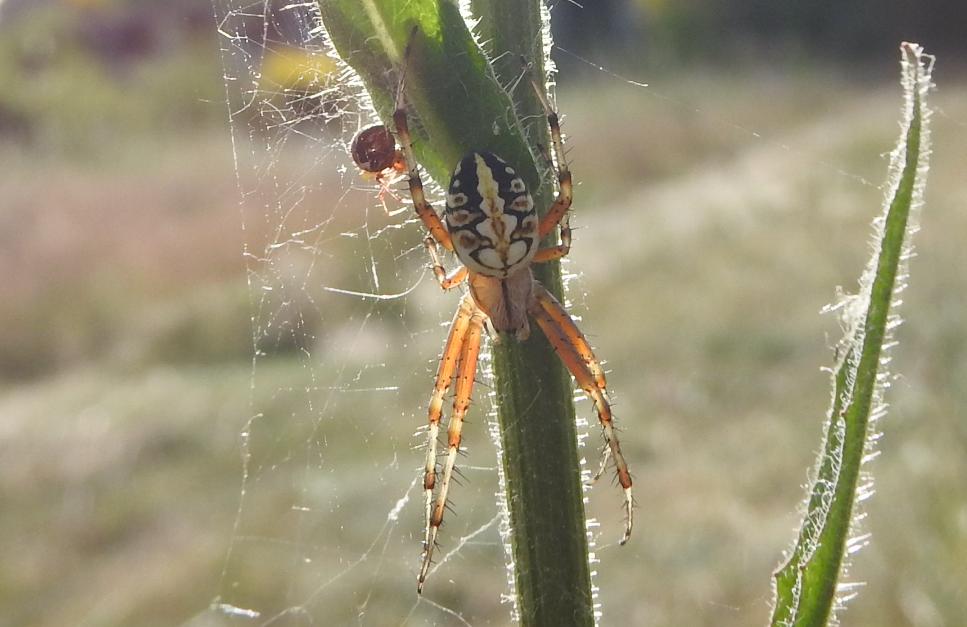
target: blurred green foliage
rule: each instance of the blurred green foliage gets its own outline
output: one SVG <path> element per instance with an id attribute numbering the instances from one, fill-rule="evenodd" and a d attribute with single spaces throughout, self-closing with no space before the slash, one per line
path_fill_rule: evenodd
<path id="1" fill-rule="evenodd" d="M 24 351 L 70 346 L 71 321 L 104 359 L 56 361 L 57 373 L 3 389 L 0 405 L 4 428 L 0 497 L 10 515 L 0 516 L 0 615 L 17 625 L 234 625 L 240 620 L 204 609 L 228 588 L 268 618 L 319 591 L 311 613 L 328 624 L 396 624 L 412 610 L 411 624 L 465 625 L 411 596 L 421 521 L 413 499 L 391 526 L 392 538 L 367 551 L 416 472 L 413 429 L 422 423 L 426 389 L 451 303 L 429 282 L 407 298 L 378 304 L 316 291 L 318 284 L 365 287 L 369 268 L 357 238 L 331 238 L 314 251 L 324 260 L 303 293 L 278 294 L 264 306 L 269 315 L 321 322 L 307 339 L 308 357 L 290 349 L 260 361 L 254 379 L 248 317 L 255 312 L 237 259 L 241 244 L 226 237 L 240 220 L 227 140 L 207 149 L 200 133 L 153 153 L 149 178 L 138 179 L 139 210 L 171 226 L 183 246 L 173 258 L 160 228 L 138 241 L 138 252 L 154 261 L 135 281 L 117 272 L 137 266 L 123 244 L 146 228 L 135 225 L 101 247 L 112 274 L 90 271 L 89 254 L 72 259 L 72 276 L 44 288 L 59 295 L 21 303 L 25 324 L 0 323 L 4 340 L 31 324 Z M 877 181 L 895 134 L 897 88 L 869 89 L 834 78 L 823 81 L 693 71 L 645 91 L 614 80 L 565 82 L 559 94 L 581 198 L 575 207 L 575 257 L 585 276 L 571 286 L 576 310 L 612 370 L 609 375 L 626 414 L 643 411 L 622 435 L 639 473 L 648 530 L 628 548 L 602 547 L 597 577 L 606 624 L 743 626 L 766 623 L 769 590 L 765 577 L 788 542 L 800 493 L 791 490 L 812 458 L 827 376 L 816 367 L 830 359 L 823 333 L 838 334 L 835 320 L 817 315 L 836 283 L 851 284 L 869 231 L 868 208 L 882 193 L 849 175 Z M 895 355 L 905 374 L 895 385 L 882 456 L 874 463 L 878 495 L 865 504 L 875 541 L 856 558 L 852 577 L 869 583 L 848 610 L 854 624 L 900 627 L 959 624 L 967 597 L 965 388 L 964 275 L 963 153 L 967 92 L 962 82 L 938 91 L 934 162 L 929 203 L 905 308 L 914 312 Z M 494 531 L 461 549 L 433 598 L 474 624 L 507 624 L 502 548 Z M 448 533 L 461 538 L 493 516 L 493 470 L 476 470 L 462 489 Z M 251 433 L 253 472 L 241 533 L 231 532 L 239 506 L 239 438 L 254 407 L 266 415 Z M 369 187 L 346 192 L 352 201 L 327 230 L 342 233 L 368 216 L 373 225 L 389 223 Z M 419 251 L 419 229 L 408 225 L 373 239 L 382 268 L 409 246 Z M 590 494 L 604 530 L 620 527 L 620 514 L 608 489 Z M 26 164 L 60 189 L 78 175 L 69 166 Z M 116 172 L 70 197 L 82 208 L 96 190 L 128 185 Z M 219 584 L 228 545 L 244 546 L 230 581 Z M 473 459 L 486 460 L 483 420 L 475 421 Z M 349 380 L 361 387 L 394 387 L 396 391 L 332 394 Z M 53 274 L 44 267 L 19 268 L 7 280 L 26 274 L 40 283 Z M 294 509 L 308 494 L 314 509 L 298 527 Z M 86 210 L 85 237 L 94 238 L 103 221 Z M 164 194 L 161 185 L 180 188 L 186 207 Z M 333 198 L 315 192 L 304 204 L 322 207 Z M 38 215 L 64 211 L 48 203 L 31 206 Z M 292 258 L 296 283 L 310 274 Z M 25 230 L 6 222 L 0 234 Z M 26 182 L 26 170 L 5 171 Z M 831 166 L 847 173 L 829 180 Z"/>
<path id="2" fill-rule="evenodd" d="M 819 60 L 836 63 L 847 57 L 852 65 L 872 65 L 892 54 L 900 41 L 917 41 L 943 56 L 962 56 L 967 49 L 967 41 L 962 34 L 965 15 L 963 0 L 856 0 L 805 2 L 798 0 L 752 0 L 741 2 L 726 0 L 598 0 L 593 3 L 552 2 L 556 43 L 569 50 L 593 58 L 607 54 L 611 66 L 645 67 L 652 71 L 673 70 L 687 63 L 730 65 L 739 57 L 788 68 L 791 63 L 813 65 Z M 560 60 L 569 68 L 581 67 L 566 57 Z"/>
<path id="3" fill-rule="evenodd" d="M 0 148 L 3 152 L 0 257 L 5 283 L 0 305 L 0 470 L 0 623 L 39 625 L 228 625 L 241 619 L 201 613 L 217 597 L 228 543 L 246 539 L 231 531 L 239 507 L 239 437 L 254 406 L 268 417 L 253 438 L 255 453 L 295 459 L 291 477 L 254 464 L 262 497 L 243 510 L 255 544 L 237 580 L 253 607 L 286 609 L 336 574 L 342 577 L 318 596 L 318 615 L 332 624 L 395 624 L 410 611 L 419 522 L 410 505 L 379 554 L 350 571 L 346 566 L 365 553 L 420 462 L 412 445 L 442 329 L 433 326 L 453 303 L 428 284 L 405 299 L 375 304 L 322 292 L 320 285 L 368 287 L 370 258 L 381 267 L 418 258 L 420 234 L 412 224 L 370 240 L 330 237 L 286 261 L 296 278 L 307 277 L 312 254 L 321 259 L 303 291 L 264 302 L 284 330 L 305 313 L 298 343 L 268 345 L 278 359 L 262 359 L 253 379 L 250 317 L 256 314 L 242 266 L 239 208 L 211 8 L 206 0 L 5 1 L 0 10 Z M 585 276 L 571 287 L 583 325 L 608 361 L 624 412 L 647 408 L 647 418 L 630 425 L 622 440 L 637 463 L 648 530 L 627 551 L 602 550 L 598 578 L 607 624 L 739 626 L 765 622 L 768 588 L 763 579 L 788 541 L 798 497 L 789 493 L 811 458 L 826 377 L 816 367 L 828 359 L 823 333 L 836 334 L 835 323 L 815 313 L 833 297 L 829 285 L 851 282 L 869 229 L 865 208 L 879 200 L 883 163 L 874 157 L 892 146 L 896 119 L 893 39 L 880 59 L 889 87 L 865 84 L 843 56 L 804 75 L 776 56 L 759 55 L 760 66 L 681 70 L 679 50 L 702 49 L 721 59 L 722 41 L 735 41 L 720 3 L 641 0 L 632 7 L 626 60 L 592 49 L 606 67 L 676 60 L 644 90 L 599 73 L 593 81 L 562 72 L 560 102 L 577 180 L 575 259 Z M 854 577 L 870 583 L 849 610 L 855 624 L 893 626 L 958 624 L 967 611 L 967 498 L 965 494 L 967 338 L 964 332 L 964 154 L 967 93 L 962 79 L 947 78 L 938 97 L 932 186 L 907 306 L 916 312 L 896 353 L 903 366 L 881 458 L 875 462 L 878 495 L 866 505 L 875 542 L 857 558 Z M 440 580 L 440 599 L 474 624 L 505 624 L 503 552 L 495 535 L 463 548 L 452 583 Z M 304 207 L 332 207 L 332 188 L 348 199 L 325 232 L 389 224 L 367 183 L 337 174 L 341 156 L 328 152 L 311 172 L 321 181 L 303 200 Z M 493 473 L 483 470 L 463 490 L 450 534 L 468 533 L 493 513 Z M 588 52 L 566 37 L 564 14 L 600 15 L 604 1 L 553 8 L 559 45 Z M 310 525 L 293 531 L 294 492 L 325 490 Z M 621 525 L 608 489 L 591 495 L 607 529 Z M 396 392 L 331 394 L 341 375 Z M 422 603 L 412 623 L 463 624 Z M 856 3 L 800 7 L 844 17 Z M 328 442 L 325 459 L 302 460 L 316 441 Z M 925 9 L 954 30 L 964 21 Z M 278 170 L 304 166 L 277 158 Z M 327 407 L 326 422 L 307 408 Z M 263 228 L 282 219 L 266 211 Z M 803 24 L 803 45 L 817 45 Z"/>
<path id="4" fill-rule="evenodd" d="M 183 131 L 224 121 L 225 116 L 216 43 L 207 21 L 203 26 L 181 19 L 158 20 L 158 12 L 144 11 L 135 14 L 128 4 L 76 6 L 45 2 L 27 10 L 11 11 L 0 22 L 0 85 L 0 136 L 28 147 L 55 154 L 62 153 L 87 159 L 121 142 L 130 134 L 157 135 L 159 130 Z"/>
<path id="5" fill-rule="evenodd" d="M 168 238 L 167 234 L 212 211 L 205 203 L 219 197 L 219 188 L 206 189 L 203 181 L 193 181 L 179 190 L 180 170 L 172 170 L 170 151 L 158 152 L 159 143 L 175 143 L 200 129 L 224 130 L 226 116 L 217 41 L 212 26 L 210 8 L 205 3 L 152 1 L 5 2 L 0 17 L 0 149 L 5 165 L 3 225 L 11 237 L 0 252 L 11 278 L 0 306 L 0 377 L 22 380 L 91 360 L 109 360 L 126 367 L 149 362 L 209 362 L 246 357 L 252 351 L 244 280 L 224 286 L 217 283 L 199 293 L 177 288 L 185 274 L 164 246 L 191 240 L 190 230 Z M 223 147 L 216 152 L 201 150 L 206 157 L 231 158 Z M 223 277 L 224 263 L 204 271 Z M 121 247 L 132 253 L 120 262 L 114 255 Z M 241 244 L 229 244 L 236 255 Z M 242 264 L 230 263 L 234 274 Z"/>

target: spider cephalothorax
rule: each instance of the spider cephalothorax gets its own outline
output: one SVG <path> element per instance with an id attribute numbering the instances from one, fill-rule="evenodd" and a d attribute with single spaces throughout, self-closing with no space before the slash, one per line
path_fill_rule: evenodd
<path id="1" fill-rule="evenodd" d="M 443 350 L 428 410 L 427 452 L 424 473 L 425 515 L 424 549 L 417 590 L 421 590 L 428 573 L 437 536 L 448 501 L 448 493 L 460 447 L 463 419 L 470 405 L 484 325 L 489 323 L 497 333 L 510 332 L 519 340 L 528 338 L 533 318 L 577 382 L 593 403 L 607 444 L 596 478 L 601 475 L 609 458 L 615 461 L 618 482 L 623 489 L 626 524 L 622 544 L 629 539 L 633 524 L 632 481 L 615 432 L 604 372 L 586 339 L 562 305 L 532 277 L 531 264 L 560 259 L 570 251 L 571 235 L 568 218 L 572 192 L 571 176 L 566 163 L 557 116 L 535 82 L 534 87 L 545 108 L 558 168 L 558 194 L 545 215 L 539 219 L 524 181 L 510 165 L 492 153 L 481 150 L 467 153 L 454 169 L 448 190 L 444 223 L 425 197 L 413 153 L 402 90 L 394 118 L 415 210 L 430 234 L 423 240 L 433 260 L 433 272 L 444 291 L 468 281 L 469 291 L 461 300 Z M 455 380 L 453 409 L 447 428 L 447 452 L 439 486 L 437 482 L 437 447 L 445 397 Z M 463 264 L 448 274 L 440 261 L 438 246 L 455 253 Z M 560 244 L 540 249 L 540 241 L 560 227 Z"/>

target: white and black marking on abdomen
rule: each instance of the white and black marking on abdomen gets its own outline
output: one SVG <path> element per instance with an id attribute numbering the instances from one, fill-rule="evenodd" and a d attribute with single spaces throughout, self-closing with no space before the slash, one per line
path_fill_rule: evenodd
<path id="1" fill-rule="evenodd" d="M 445 218 L 458 258 L 472 271 L 495 277 L 506 277 L 529 264 L 538 247 L 537 234 L 537 218 L 532 199 L 523 181 L 507 163 L 492 153 L 481 151 L 467 154 L 455 168 L 448 190 Z"/>

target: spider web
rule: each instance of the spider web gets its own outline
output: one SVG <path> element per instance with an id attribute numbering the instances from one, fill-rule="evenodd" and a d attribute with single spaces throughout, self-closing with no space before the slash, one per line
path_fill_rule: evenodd
<path id="1" fill-rule="evenodd" d="M 508 581 L 506 539 L 486 355 L 464 432 L 462 476 L 440 535 L 441 546 L 422 598 L 415 593 L 423 529 L 421 477 L 426 402 L 457 294 L 443 295 L 427 270 L 422 224 L 413 215 L 406 192 L 378 201 L 379 185 L 361 177 L 349 156 L 348 144 L 358 130 L 376 121 L 353 76 L 330 58 L 315 2 L 213 0 L 220 37 L 243 225 L 252 315 L 251 415 L 240 432 L 243 460 L 236 518 L 218 587 L 204 625 L 398 624 L 471 625 L 504 624 L 513 616 L 513 591 Z M 690 624 L 703 612 L 708 624 L 743 624 L 764 619 L 767 575 L 789 537 L 789 501 L 764 519 L 778 520 L 773 547 L 749 537 L 745 526 L 733 531 L 717 512 L 741 513 L 742 494 L 714 478 L 773 471 L 765 458 L 775 443 L 747 437 L 761 428 L 743 430 L 741 445 L 729 439 L 728 418 L 708 424 L 723 409 L 685 389 L 693 384 L 676 379 L 695 363 L 663 365 L 655 359 L 644 392 L 653 418 L 648 427 L 661 457 L 647 472 L 637 498 L 661 502 L 668 524 L 652 513 L 636 543 L 608 557 L 619 564 L 596 579 L 616 606 L 628 609 L 630 622 L 656 624 Z M 595 228 L 582 231 L 575 253 L 589 283 L 613 272 L 634 248 L 642 257 L 689 241 L 675 264 L 653 264 L 673 278 L 646 276 L 638 265 L 623 274 L 622 290 L 647 289 L 650 304 L 679 298 L 679 285 L 701 285 L 699 277 L 710 276 L 697 309 L 728 302 L 715 285 L 758 295 L 741 279 L 717 275 L 711 259 L 756 247 L 719 250 L 720 233 L 753 233 L 779 211 L 804 183 L 787 169 L 806 163 L 851 197 L 834 205 L 876 206 L 879 168 L 857 171 L 819 149 L 835 137 L 849 138 L 835 117 L 773 140 L 765 122 L 735 124 L 736 115 L 693 95 L 684 97 L 653 89 L 559 47 L 555 50 L 634 90 L 637 109 L 649 98 L 655 107 L 677 110 L 721 135 L 744 138 L 754 145 L 732 169 L 708 169 L 675 183 L 620 198 L 620 211 L 596 214 Z M 667 309 L 666 327 L 657 314 L 644 314 L 639 346 L 653 345 L 666 362 L 701 335 L 690 335 L 691 309 Z M 607 485 L 595 491 L 589 513 L 612 519 L 589 523 L 595 537 L 610 541 L 621 520 Z M 674 568 L 701 608 L 658 598 Z M 689 449 L 676 448 L 678 433 L 662 425 L 662 402 L 670 416 L 694 429 Z M 743 168 L 755 173 L 751 194 L 737 193 L 727 179 Z M 718 557 L 737 566 L 735 576 L 710 578 L 705 563 Z M 794 462 L 789 486 L 799 481 L 808 456 Z M 701 567 L 682 562 L 690 547 L 702 555 Z M 645 219 L 627 215 L 625 205 L 650 208 Z M 626 445 L 647 428 L 642 421 L 627 431 Z M 688 497 L 671 488 L 684 482 L 700 496 Z M 650 572 L 632 570 L 642 558 L 656 565 Z M 584 144 L 581 157 L 590 162 L 595 145 Z M 608 250 L 607 268 L 591 254 Z M 622 402 L 637 391 L 618 385 Z M 820 299 L 828 298 L 829 280 L 822 280 Z M 777 269 L 777 274 L 798 271 L 792 264 Z M 591 408 L 583 402 L 577 414 L 588 417 Z M 651 240 L 639 226 L 647 218 Z M 823 357 L 806 359 L 812 369 Z M 659 591 L 643 600 L 642 590 Z"/>
<path id="2" fill-rule="evenodd" d="M 423 530 L 422 479 L 425 409 L 442 343 L 459 298 L 442 294 L 427 269 L 422 227 L 403 194 L 378 197 L 379 185 L 360 176 L 347 147 L 358 130 L 376 121 L 351 72 L 336 64 L 330 55 L 315 3 L 215 1 L 238 181 L 252 316 L 251 416 L 241 433 L 243 465 L 238 511 L 216 599 L 208 612 L 233 624 L 423 624 L 456 625 L 503 623 L 514 610 L 506 563 L 506 520 L 502 512 L 487 355 L 485 350 L 459 467 L 462 474 L 452 493 L 455 507 L 448 515 L 423 597 L 415 593 Z"/>

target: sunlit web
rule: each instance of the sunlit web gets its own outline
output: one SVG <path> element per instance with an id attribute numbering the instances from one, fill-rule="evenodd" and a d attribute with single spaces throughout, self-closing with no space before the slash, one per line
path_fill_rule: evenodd
<path id="1" fill-rule="evenodd" d="M 424 404 L 456 299 L 444 296 L 429 278 L 421 229 L 403 194 L 378 200 L 379 184 L 362 178 L 349 157 L 348 142 L 374 118 L 352 75 L 330 57 L 315 3 L 295 4 L 218 0 L 214 3 L 220 37 L 238 180 L 252 316 L 251 416 L 240 433 L 244 463 L 237 516 L 212 614 L 255 624 L 398 624 L 402 619 L 431 624 L 474 624 L 480 622 L 467 598 L 486 598 L 485 608 L 510 595 L 501 530 L 507 527 L 493 495 L 499 492 L 496 454 L 487 427 L 489 409 L 487 378 L 482 379 L 470 421 L 455 514 L 448 522 L 431 587 L 418 598 L 415 583 L 422 538 L 421 477 Z"/>
<path id="2" fill-rule="evenodd" d="M 421 226 L 406 204 L 407 197 L 378 199 L 379 185 L 361 178 L 348 155 L 348 142 L 375 118 L 351 74 L 332 60 L 314 3 L 253 2 L 214 0 L 236 163 L 252 320 L 251 415 L 239 432 L 243 457 L 237 514 L 211 614 L 233 624 L 486 624 L 496 599 L 513 600 L 507 576 L 498 474 L 486 375 L 480 383 L 466 433 L 462 483 L 454 494 L 456 511 L 448 517 L 437 564 L 423 598 L 414 592 L 423 524 L 419 481 L 426 397 L 456 297 L 442 295 L 427 273 Z M 613 79 L 653 98 L 668 99 L 661 92 L 581 58 Z M 868 180 L 821 161 L 818 165 L 866 187 Z M 759 132 L 722 120 L 718 123 L 761 140 Z M 685 111 L 702 112 L 684 102 Z"/>

